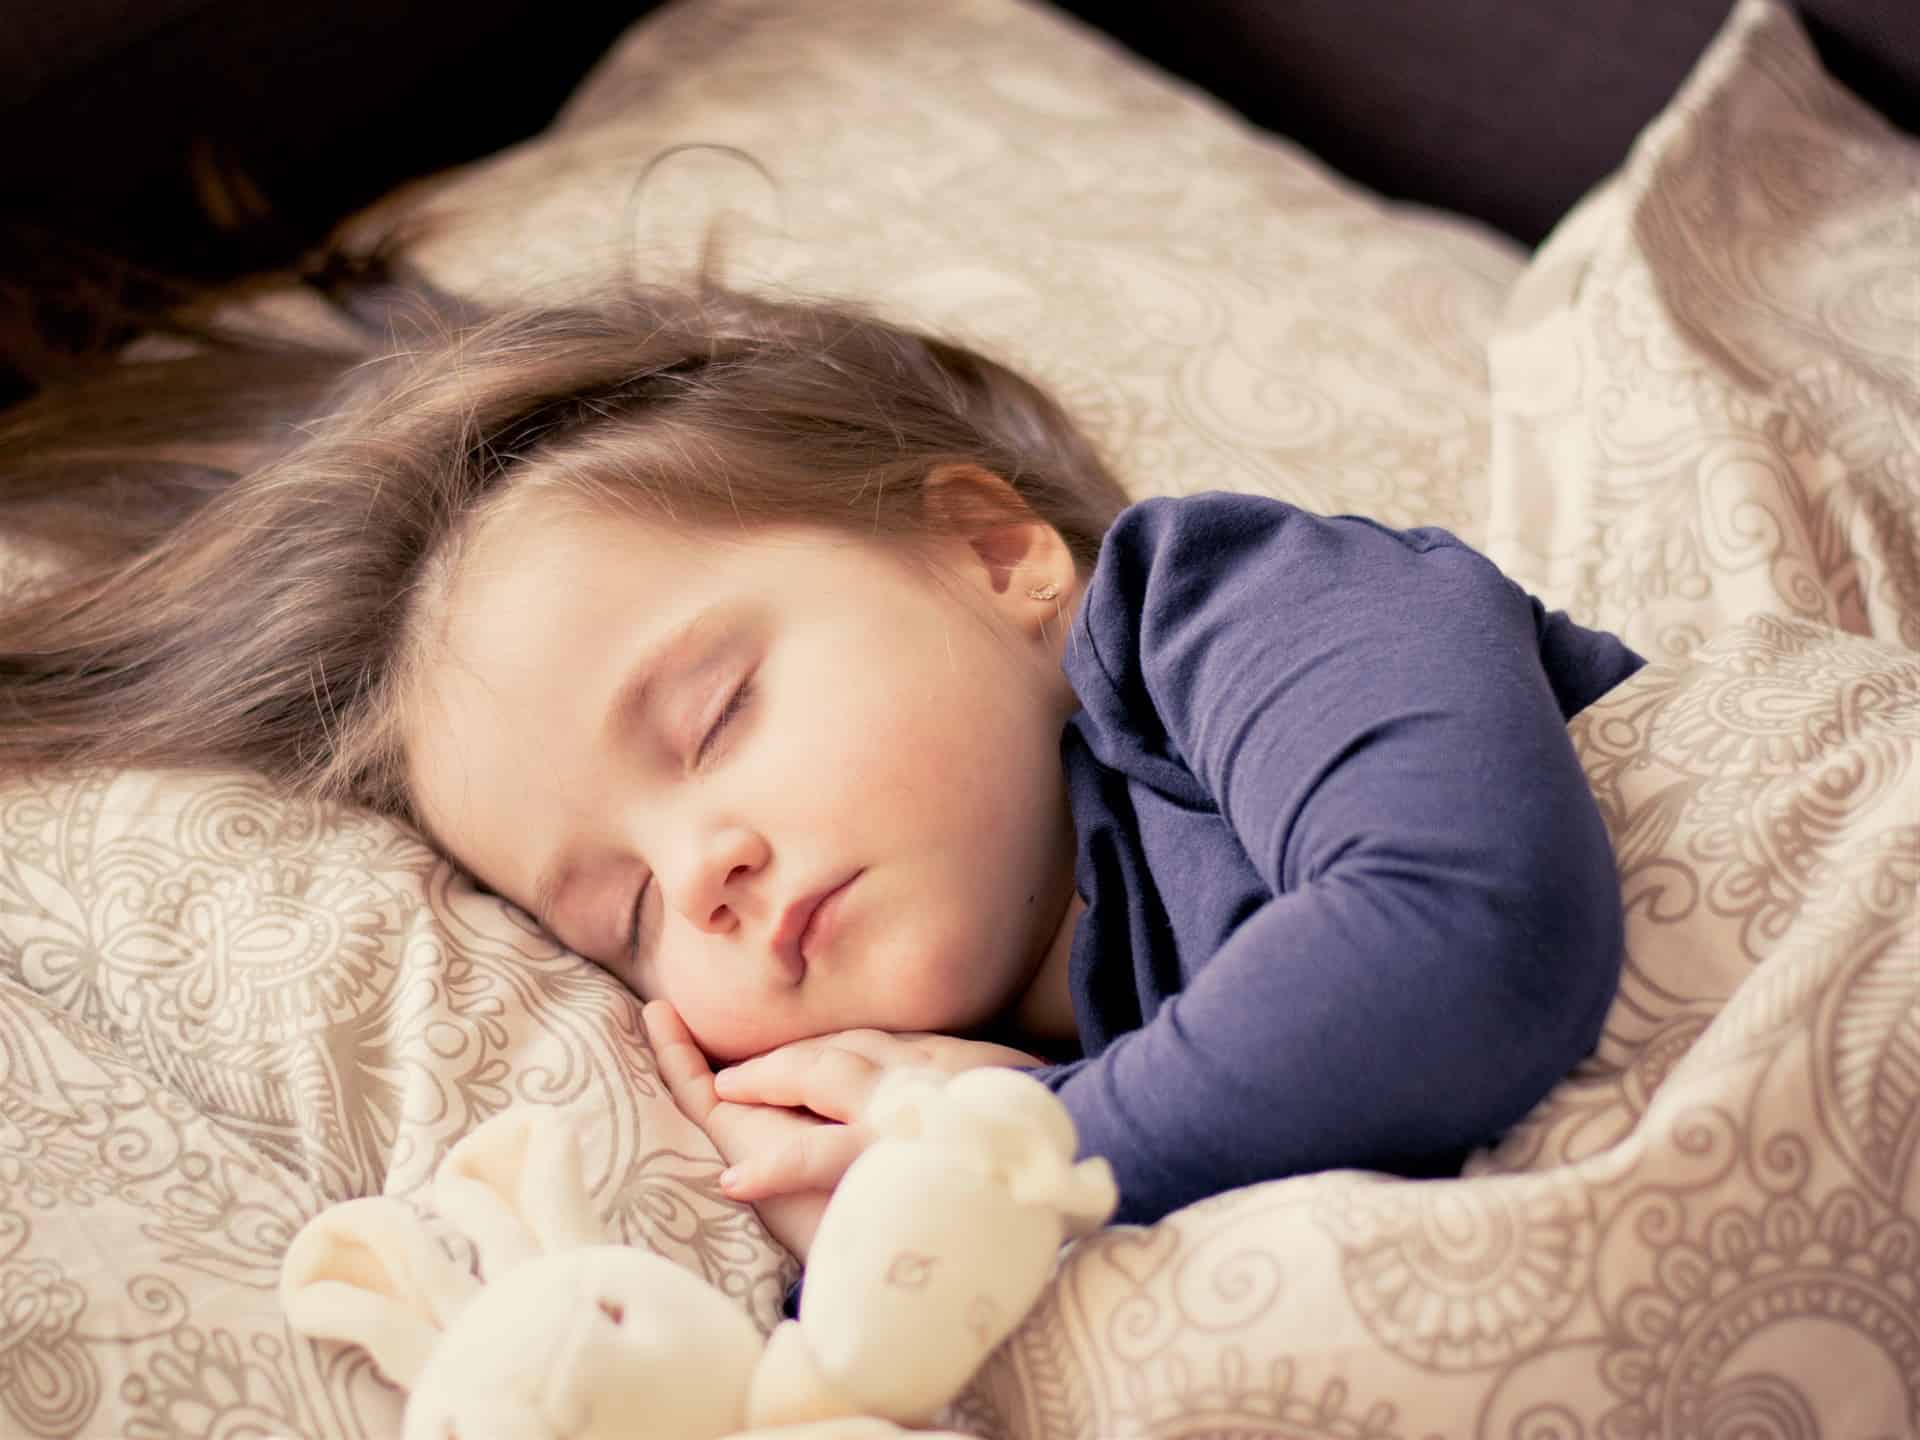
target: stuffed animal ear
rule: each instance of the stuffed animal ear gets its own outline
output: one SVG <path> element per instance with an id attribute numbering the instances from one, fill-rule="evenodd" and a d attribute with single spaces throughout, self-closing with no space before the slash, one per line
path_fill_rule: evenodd
<path id="1" fill-rule="evenodd" d="M 1016 1202 L 1056 1210 L 1072 1237 L 1102 1228 L 1117 1207 L 1118 1195 L 1110 1164 L 1097 1157 L 1073 1163 L 1078 1143 L 1075 1128 L 1063 1104 L 1046 1087 L 1017 1069 L 983 1066 L 949 1077 L 929 1070 L 897 1069 L 884 1076 L 870 1098 L 863 1120 L 881 1138 L 925 1141 L 943 1146 L 950 1162 L 966 1161 L 1005 1184 Z"/>
<path id="2" fill-rule="evenodd" d="M 388 1380 L 411 1388 L 445 1330 L 478 1289 L 472 1276 L 442 1252 L 403 1203 L 385 1196 L 351 1200 L 323 1211 L 298 1232 L 281 1263 L 280 1299 L 293 1330 L 312 1338 L 345 1341 L 363 1346 Z"/>
<path id="3" fill-rule="evenodd" d="M 469 1236 L 480 1252 L 482 1271 L 491 1283 L 524 1261 L 561 1250 L 607 1243 L 607 1235 L 588 1194 L 576 1131 L 555 1107 L 527 1105 L 510 1108 L 476 1128 L 453 1147 L 437 1171 L 434 1189 L 436 1208 Z"/>

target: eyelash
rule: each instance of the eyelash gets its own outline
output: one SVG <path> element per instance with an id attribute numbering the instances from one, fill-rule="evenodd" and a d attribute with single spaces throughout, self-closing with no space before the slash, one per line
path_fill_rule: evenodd
<path id="1" fill-rule="evenodd" d="M 752 680 L 750 676 L 735 689 L 721 712 L 700 742 L 695 754 L 695 767 L 704 763 L 709 752 L 725 730 L 738 716 L 751 696 Z M 630 962 L 638 957 L 642 908 L 651 880 L 650 875 L 638 889 L 631 907 L 627 944 L 627 949 Z"/>
<path id="2" fill-rule="evenodd" d="M 753 682 L 751 676 L 741 682 L 731 695 L 722 711 L 700 742 L 695 755 L 695 766 L 704 764 L 710 750 L 726 728 L 738 715 L 750 698 Z"/>
<path id="3" fill-rule="evenodd" d="M 630 964 L 638 960 L 642 908 L 647 891 L 651 884 L 651 876 L 642 882 L 636 893 L 630 912 L 630 919 L 626 945 L 627 957 Z"/>

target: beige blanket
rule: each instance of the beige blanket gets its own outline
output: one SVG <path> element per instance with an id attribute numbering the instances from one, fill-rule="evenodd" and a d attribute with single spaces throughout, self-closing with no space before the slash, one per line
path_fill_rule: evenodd
<path id="1" fill-rule="evenodd" d="M 1230 487 L 1463 532 L 1552 602 L 1624 633 L 1659 662 L 1575 721 L 1574 734 L 1612 829 L 1628 913 L 1627 975 L 1598 1052 L 1461 1180 L 1420 1184 L 1342 1172 L 1255 1186 L 1071 1249 L 1045 1300 L 946 1418 L 984 1436 L 1582 1437 L 1920 1434 L 1920 152 L 1827 81 L 1792 18 L 1768 0 L 1748 0 L 1628 163 L 1530 260 L 1468 225 L 1383 205 L 1055 15 L 996 0 L 783 4 L 685 0 L 637 25 L 543 137 L 387 202 L 452 217 L 419 257 L 445 283 L 490 294 L 575 293 L 623 267 L 672 274 L 719 217 L 741 280 L 851 295 L 994 349 L 1058 389 L 1139 494 Z M 792 1267 L 747 1210 L 719 1196 L 715 1152 L 664 1098 L 629 996 L 385 822 L 279 799 L 245 776 L 96 774 L 0 789 L 0 1435 L 388 1437 L 401 1403 L 358 1353 L 293 1339 L 272 1293 L 281 1252 L 304 1218 L 348 1195 L 416 1192 L 453 1140 L 515 1099 L 566 1104 L 592 1118 L 593 1184 L 623 1235 L 695 1270 L 769 1323 Z"/>

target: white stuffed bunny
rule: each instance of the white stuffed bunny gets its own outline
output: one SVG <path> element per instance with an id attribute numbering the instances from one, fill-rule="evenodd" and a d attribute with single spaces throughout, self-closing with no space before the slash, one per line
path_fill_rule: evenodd
<path id="1" fill-rule="evenodd" d="M 1118 1201 L 1110 1169 L 1101 1159 L 1073 1163 L 1077 1137 L 1062 1105 L 1044 1086 L 1015 1070 L 981 1068 L 950 1077 L 934 1070 L 894 1072 L 877 1089 L 864 1119 L 876 1137 L 838 1185 L 814 1239 L 799 1317 L 764 1337 L 740 1307 L 681 1267 L 642 1249 L 610 1244 L 587 1196 L 576 1136 L 554 1109 L 526 1105 L 503 1112 L 454 1145 L 435 1176 L 434 1205 L 476 1242 L 485 1286 L 445 1255 L 403 1203 L 386 1197 L 349 1201 L 323 1212 L 297 1234 L 282 1263 L 281 1300 L 297 1332 L 364 1345 L 386 1377 L 410 1389 L 403 1440 L 749 1440 L 876 1440 L 927 1420 L 953 1398 L 1038 1298 L 1065 1240 L 1104 1225 Z"/>

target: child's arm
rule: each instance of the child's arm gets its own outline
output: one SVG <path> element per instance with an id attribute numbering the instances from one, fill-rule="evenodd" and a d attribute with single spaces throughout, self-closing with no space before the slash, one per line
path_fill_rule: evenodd
<path id="1" fill-rule="evenodd" d="M 1361 521 L 1328 521 L 1239 496 L 1136 506 L 1115 530 L 1074 631 L 1090 744 L 1136 746 L 1100 757 L 1197 812 L 1216 805 L 1273 897 L 1252 910 L 1210 957 L 1179 957 L 1185 983 L 1142 1028 L 1120 1035 L 1096 1057 L 1040 1072 L 1070 1106 L 1085 1150 L 1115 1164 L 1125 1220 L 1148 1220 L 1205 1195 L 1266 1178 L 1342 1166 L 1419 1170 L 1487 1140 L 1516 1120 L 1592 1046 L 1617 980 L 1623 921 L 1610 845 L 1540 660 L 1539 614 L 1528 598 L 1483 558 L 1436 533 L 1403 538 Z M 1154 884 L 1177 903 L 1182 877 L 1156 861 Z M 1639 662 L 1609 637 L 1597 638 L 1621 675 Z M 1136 962 L 1154 916 L 1136 913 L 1129 924 Z"/>

